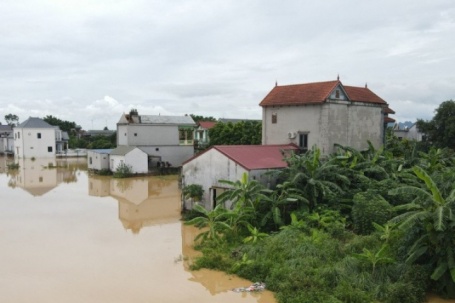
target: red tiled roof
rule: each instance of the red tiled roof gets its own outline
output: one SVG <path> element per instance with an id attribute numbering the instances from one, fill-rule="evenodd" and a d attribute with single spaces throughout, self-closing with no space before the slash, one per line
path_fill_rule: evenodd
<path id="1" fill-rule="evenodd" d="M 217 122 L 209 121 L 199 121 L 198 123 L 201 127 L 206 129 L 210 129 L 215 126 Z"/>
<path id="2" fill-rule="evenodd" d="M 386 104 L 386 102 L 366 87 L 343 86 L 339 80 L 334 81 L 320 82 L 281 86 L 275 86 L 264 99 L 260 102 L 259 106 L 290 105 L 296 105 L 318 103 L 323 103 L 328 98 L 330 94 L 337 85 L 341 85 L 347 95 L 349 100 L 354 101 L 371 103 Z"/>
<path id="3" fill-rule="evenodd" d="M 293 144 L 288 144 L 286 145 L 232 145 L 214 146 L 214 148 L 232 160 L 248 170 L 274 168 L 282 168 L 287 167 L 287 163 L 283 159 L 284 157 L 282 151 L 285 150 L 298 150 L 297 146 Z"/>
<path id="4" fill-rule="evenodd" d="M 396 120 L 392 118 L 386 116 L 385 118 L 384 116 L 384 123 L 389 123 L 397 121 Z"/>
<path id="5" fill-rule="evenodd" d="M 354 101 L 370 103 L 387 104 L 383 99 L 378 96 L 369 89 L 366 87 L 343 86 L 348 96 L 349 100 Z"/>

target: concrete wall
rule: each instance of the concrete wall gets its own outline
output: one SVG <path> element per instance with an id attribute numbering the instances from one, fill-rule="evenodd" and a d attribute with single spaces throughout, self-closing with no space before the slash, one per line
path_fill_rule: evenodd
<path id="1" fill-rule="evenodd" d="M 132 173 L 148 173 L 148 157 L 146 153 L 144 153 L 141 149 L 136 148 L 131 151 L 125 155 L 110 155 L 109 157 L 110 167 L 111 171 L 115 172 L 118 166 L 122 163 L 131 166 Z"/>
<path id="2" fill-rule="evenodd" d="M 55 128 L 15 128 L 14 130 L 15 142 L 14 140 L 15 151 L 15 155 L 20 158 L 25 157 L 45 158 L 50 157 L 55 157 L 56 151 Z M 38 138 L 38 133 L 41 133 L 41 138 Z M 47 150 L 51 146 L 51 151 Z"/>
<path id="3" fill-rule="evenodd" d="M 101 153 L 94 151 L 87 150 L 87 156 L 88 162 L 87 160 L 88 169 L 100 170 L 105 169 L 109 169 L 109 155 L 105 153 Z"/>
<path id="4" fill-rule="evenodd" d="M 383 142 L 383 116 L 381 107 L 367 104 L 352 105 L 352 103 L 345 101 L 337 101 L 328 103 L 314 105 L 296 106 L 268 107 L 263 107 L 263 125 L 262 144 L 281 144 L 294 143 L 299 145 L 299 134 L 304 133 L 308 133 L 308 149 L 315 145 L 320 148 L 322 154 L 329 154 L 335 151 L 334 145 L 335 143 L 360 149 L 368 148 L 367 140 L 370 140 L 375 147 L 381 146 Z M 277 123 L 272 124 L 272 115 L 276 114 L 277 119 Z M 289 133 L 293 134 L 293 138 L 289 138 Z"/>
<path id="5" fill-rule="evenodd" d="M 178 125 L 149 125 L 131 124 L 129 125 L 118 125 L 118 145 L 122 145 L 137 146 L 158 144 L 163 145 L 179 145 L 179 140 Z"/>
<path id="6" fill-rule="evenodd" d="M 192 145 L 172 146 L 152 145 L 150 146 L 140 146 L 142 150 L 146 151 L 150 155 L 154 157 L 160 157 L 161 161 L 168 162 L 174 167 L 182 166 L 182 163 L 194 156 L 194 146 Z M 154 165 L 154 163 L 151 164 Z"/>

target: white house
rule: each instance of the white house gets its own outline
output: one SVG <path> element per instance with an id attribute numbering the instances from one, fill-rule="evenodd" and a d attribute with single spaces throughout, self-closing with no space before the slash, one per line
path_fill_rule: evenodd
<path id="1" fill-rule="evenodd" d="M 88 169 L 93 170 L 101 170 L 105 169 L 107 170 L 110 168 L 109 155 L 112 150 L 113 149 L 96 149 L 92 150 L 87 150 L 87 156 L 88 162 L 87 160 Z"/>
<path id="2" fill-rule="evenodd" d="M 394 135 L 400 139 L 405 139 L 409 140 L 422 141 L 423 137 L 423 133 L 422 133 L 418 130 L 417 125 L 415 122 L 412 126 L 408 127 L 400 128 L 398 124 L 395 124 L 393 129 Z"/>
<path id="3" fill-rule="evenodd" d="M 320 148 L 322 154 L 329 154 L 335 152 L 335 143 L 360 149 L 368 148 L 367 141 L 371 142 L 374 146 L 381 146 L 384 141 L 385 128 L 387 123 L 394 120 L 388 117 L 388 113 L 393 113 L 386 102 L 366 87 L 345 86 L 338 80 L 333 81 L 279 86 L 275 86 L 260 103 L 262 110 L 262 144 L 282 144 L 293 143 L 299 146 L 302 150 L 306 150 L 315 145 Z"/>
<path id="4" fill-rule="evenodd" d="M 183 116 L 139 115 L 136 110 L 132 110 L 129 114 L 123 114 L 117 124 L 117 146 L 135 146 L 139 147 L 149 155 L 151 165 L 157 166 L 157 162 L 167 162 L 174 166 L 181 166 L 182 163 L 194 155 L 194 149 L 193 132 L 196 125 L 191 116 Z"/>
<path id="5" fill-rule="evenodd" d="M 276 181 L 272 175 L 266 173 L 272 170 L 281 169 L 288 166 L 284 158 L 293 152 L 298 150 L 298 146 L 291 144 L 283 145 L 242 145 L 220 146 L 214 146 L 183 163 L 182 172 L 182 187 L 193 184 L 201 185 L 204 191 L 203 198 L 203 203 L 207 209 L 213 209 L 216 205 L 216 197 L 228 188 L 226 184 L 220 183 L 219 180 L 237 181 L 242 178 L 243 173 L 247 173 L 250 180 L 256 180 L 267 187 L 274 187 Z M 185 200 L 185 208 L 191 208 L 191 205 Z"/>
<path id="6" fill-rule="evenodd" d="M 8 125 L 0 125 L 0 154 L 9 153 L 13 153 L 14 151 L 14 139 L 13 130 L 12 126 Z"/>
<path id="7" fill-rule="evenodd" d="M 24 158 L 33 157 L 38 158 L 55 157 L 56 153 L 56 128 L 39 118 L 31 117 L 13 128 L 14 136 L 14 142 L 15 156 L 19 158 Z"/>
<path id="8" fill-rule="evenodd" d="M 110 167 L 109 167 L 112 172 L 115 172 L 119 166 L 123 164 L 127 165 L 131 167 L 131 172 L 136 173 L 143 174 L 148 173 L 148 156 L 146 152 L 139 148 L 134 146 L 119 146 L 112 150 L 109 155 Z"/>
<path id="9" fill-rule="evenodd" d="M 194 132 L 194 138 L 197 142 L 198 144 L 198 148 L 203 149 L 209 144 L 209 130 L 215 126 L 217 122 L 211 121 L 200 121 L 197 123 L 197 127 Z"/>

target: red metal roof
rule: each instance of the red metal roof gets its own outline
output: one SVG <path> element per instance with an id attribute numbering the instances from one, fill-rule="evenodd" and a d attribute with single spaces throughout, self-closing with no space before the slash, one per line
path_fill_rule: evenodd
<path id="1" fill-rule="evenodd" d="M 384 113 L 389 114 L 395 114 L 395 111 L 388 107 L 387 106 L 384 110 Z"/>
<path id="2" fill-rule="evenodd" d="M 287 163 L 282 159 L 284 158 L 283 151 L 286 150 L 298 150 L 297 146 L 293 144 L 289 144 L 285 145 L 232 145 L 214 146 L 213 148 L 217 150 L 232 160 L 248 170 L 274 168 L 282 168 L 287 167 Z"/>
<path id="3" fill-rule="evenodd" d="M 294 105 L 299 105 L 325 102 L 329 97 L 331 92 L 339 85 L 344 89 L 350 101 L 373 103 L 382 104 L 388 104 L 382 99 L 366 87 L 361 87 L 345 86 L 338 80 L 334 81 L 320 82 L 301 84 L 279 86 L 275 86 L 264 99 L 260 102 L 259 106 Z"/>
<path id="4" fill-rule="evenodd" d="M 384 123 L 389 123 L 397 121 L 396 120 L 392 118 L 386 116 L 385 118 L 384 116 Z"/>
<path id="5" fill-rule="evenodd" d="M 198 123 L 202 128 L 209 129 L 213 128 L 216 124 L 218 122 L 208 121 L 199 121 Z"/>

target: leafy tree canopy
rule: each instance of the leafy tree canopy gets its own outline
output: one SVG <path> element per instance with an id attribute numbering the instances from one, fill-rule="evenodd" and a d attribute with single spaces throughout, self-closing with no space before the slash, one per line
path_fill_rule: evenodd
<path id="1" fill-rule="evenodd" d="M 435 116 L 429 121 L 425 121 L 421 119 L 417 120 L 417 125 L 418 129 L 426 135 L 426 140 L 427 140 L 437 147 L 447 147 L 455 150 L 455 101 L 449 100 L 440 104 L 440 105 L 435 111 Z"/>
<path id="2" fill-rule="evenodd" d="M 209 130 L 210 145 L 257 145 L 261 144 L 262 136 L 262 121 L 255 121 L 247 120 L 242 122 L 232 123 L 230 122 L 226 123 L 218 122 L 214 127 Z"/>
<path id="3" fill-rule="evenodd" d="M 4 116 L 6 123 L 11 126 L 16 126 L 19 122 L 19 117 L 16 115 L 11 113 Z"/>
<path id="4" fill-rule="evenodd" d="M 77 127 L 76 123 L 75 122 L 65 121 L 55 117 L 51 115 L 48 115 L 42 119 L 51 125 L 58 126 L 59 126 L 61 130 L 70 133 L 72 129 L 76 129 Z"/>
<path id="5" fill-rule="evenodd" d="M 215 118 L 211 116 L 206 117 L 204 116 L 191 114 L 190 116 L 192 117 L 192 118 L 196 123 L 200 121 L 210 121 L 215 122 L 217 121 L 216 118 Z"/>

